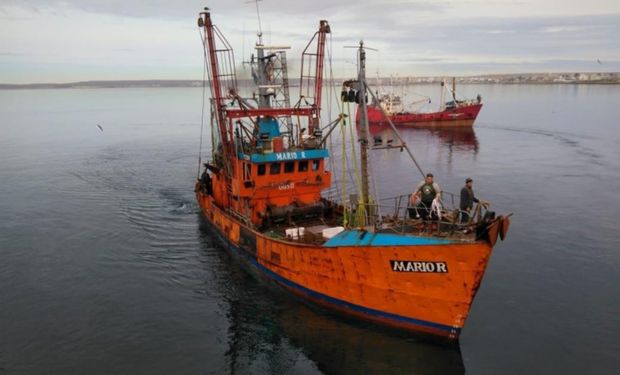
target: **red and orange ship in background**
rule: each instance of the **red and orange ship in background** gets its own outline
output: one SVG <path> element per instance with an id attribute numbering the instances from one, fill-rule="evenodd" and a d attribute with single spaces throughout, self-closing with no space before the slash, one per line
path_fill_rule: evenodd
<path id="1" fill-rule="evenodd" d="M 479 94 L 475 100 L 458 100 L 456 97 L 455 79 L 453 78 L 451 91 L 446 88 L 445 82 L 441 81 L 441 107 L 438 111 L 430 112 L 423 112 L 410 110 L 406 109 L 402 102 L 401 97 L 394 94 L 386 94 L 374 100 L 367 108 L 367 114 L 369 123 L 374 124 L 386 124 L 388 119 L 397 126 L 419 128 L 433 128 L 437 127 L 446 128 L 463 128 L 472 127 L 483 105 L 481 96 Z M 447 89 L 453 98 L 451 101 L 444 102 L 444 93 Z M 361 120 L 359 110 L 356 114 L 358 123 Z"/>
<path id="2" fill-rule="evenodd" d="M 205 63 L 210 77 L 211 103 L 212 156 L 196 184 L 196 197 L 213 234 L 225 247 L 253 271 L 305 299 L 352 316 L 403 329 L 427 333 L 451 339 L 458 339 L 482 279 L 498 233 L 505 236 L 509 219 L 481 213 L 462 225 L 454 216 L 456 212 L 446 210 L 442 220 L 430 223 L 406 217 L 408 195 L 394 198 L 393 214 L 380 215 L 380 205 L 369 195 L 367 154 L 369 150 L 366 130 L 360 134 L 361 197 L 331 198 L 332 174 L 325 165 L 330 153 L 325 142 L 335 128 L 344 125 L 345 116 L 341 114 L 333 121 L 321 126 L 321 98 L 326 35 L 331 32 L 328 21 L 320 21 L 318 30 L 303 52 L 301 62 L 300 97 L 296 104 L 290 105 L 285 47 L 265 46 L 260 38 L 251 65 L 257 90 L 251 98 L 242 97 L 238 89 L 232 48 L 212 21 L 210 11 L 201 12 L 198 23 L 204 32 Z M 360 42 L 358 80 L 347 85 L 366 91 L 364 47 Z M 361 102 L 360 109 L 365 110 L 366 102 Z"/>

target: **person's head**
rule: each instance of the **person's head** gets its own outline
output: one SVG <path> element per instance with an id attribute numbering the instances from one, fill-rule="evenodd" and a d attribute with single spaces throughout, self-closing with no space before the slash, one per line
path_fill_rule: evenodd
<path id="1" fill-rule="evenodd" d="M 473 185 L 473 179 L 469 177 L 465 180 L 465 182 L 468 187 L 472 187 Z"/>
<path id="2" fill-rule="evenodd" d="M 428 173 L 427 172 L 425 180 L 427 184 L 428 182 L 429 184 L 433 182 L 434 177 L 432 173 Z"/>

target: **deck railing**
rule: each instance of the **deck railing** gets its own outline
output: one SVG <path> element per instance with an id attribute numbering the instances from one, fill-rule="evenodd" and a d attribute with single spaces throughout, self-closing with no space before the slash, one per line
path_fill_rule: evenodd
<path id="1" fill-rule="evenodd" d="M 416 206 L 410 203 L 410 195 L 401 195 L 379 199 L 378 202 L 366 205 L 366 211 L 367 225 L 375 225 L 377 229 L 388 228 L 400 233 L 410 232 L 419 228 L 435 228 L 439 231 L 448 232 L 460 231 L 465 232 L 472 231 L 483 218 L 489 206 L 478 203 L 464 216 L 462 211 L 458 208 L 458 198 L 455 194 L 448 192 L 442 192 L 441 207 L 439 212 L 434 212 L 426 219 L 415 217 L 410 217 L 409 209 L 415 209 Z M 348 210 L 351 219 L 349 223 L 352 226 L 363 226 L 359 223 L 360 217 L 356 211 L 361 206 L 353 204 L 344 205 Z"/>

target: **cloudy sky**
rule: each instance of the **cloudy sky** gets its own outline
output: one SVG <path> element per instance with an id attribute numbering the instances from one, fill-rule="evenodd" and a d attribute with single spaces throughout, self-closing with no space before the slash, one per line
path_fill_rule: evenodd
<path id="1" fill-rule="evenodd" d="M 432 0 L 391 1 L 367 0 L 318 0 L 310 1 L 264 0 L 259 3 L 266 44 L 292 45 L 289 60 L 293 66 L 301 49 L 316 30 L 320 19 L 328 19 L 332 30 L 330 41 L 334 75 L 340 77 L 354 75 L 355 50 L 342 48 L 346 45 L 355 45 L 360 39 L 380 51 L 369 53 L 369 75 L 461 75 L 499 73 L 577 71 L 620 71 L 620 0 Z M 88 80 L 143 79 L 202 79 L 202 48 L 196 21 L 197 15 L 205 5 L 211 7 L 213 19 L 235 48 L 237 62 L 250 55 L 249 49 L 256 40 L 257 21 L 255 4 L 247 0 L 148 0 L 0 0 L 0 83 L 69 82 Z"/>

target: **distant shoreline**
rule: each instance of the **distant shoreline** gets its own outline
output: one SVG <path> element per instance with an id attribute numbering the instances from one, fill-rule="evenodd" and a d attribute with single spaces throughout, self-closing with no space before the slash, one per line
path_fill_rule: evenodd
<path id="1" fill-rule="evenodd" d="M 540 73 L 483 75 L 455 77 L 457 83 L 462 84 L 620 84 L 620 72 L 610 72 L 606 73 Z M 112 80 L 108 81 L 86 81 L 66 83 L 41 83 L 19 84 L 0 84 L 0 90 L 49 89 L 86 89 L 109 88 L 175 88 L 202 87 L 203 82 L 199 80 Z M 368 79 L 370 84 L 394 85 L 427 84 L 440 83 L 445 77 L 382 77 Z M 240 86 L 249 86 L 253 83 L 247 79 L 241 79 L 237 81 Z M 338 87 L 346 78 L 334 79 Z"/>

